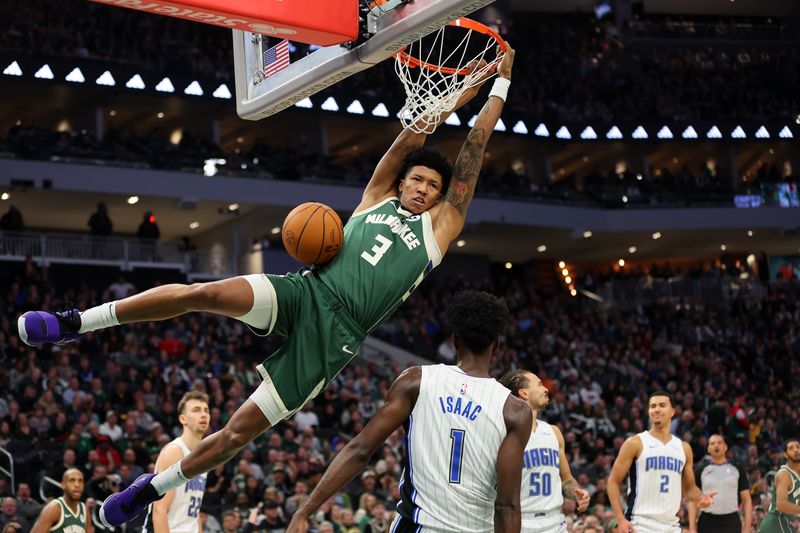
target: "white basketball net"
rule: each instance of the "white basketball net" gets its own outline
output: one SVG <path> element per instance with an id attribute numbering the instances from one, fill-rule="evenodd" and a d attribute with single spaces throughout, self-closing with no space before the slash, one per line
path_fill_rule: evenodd
<path id="1" fill-rule="evenodd" d="M 422 39 L 411 44 L 406 50 L 406 54 L 431 65 L 426 67 L 413 67 L 397 55 L 395 62 L 395 70 L 403 85 L 407 96 L 404 106 L 399 113 L 399 117 L 404 127 L 416 132 L 429 134 L 433 132 L 439 124 L 442 116 L 452 111 L 464 91 L 484 81 L 496 73 L 495 66 L 503 59 L 503 52 L 492 58 L 497 42 L 494 38 L 464 27 L 444 26 L 433 35 L 433 45 L 430 44 L 431 35 L 427 37 L 424 51 Z M 484 59 L 486 64 L 467 75 L 444 73 L 432 65 L 452 66 L 460 70 L 467 68 L 470 63 L 477 65 Z M 449 52 L 445 51 L 445 30 L 449 27 L 450 38 L 455 31 L 466 32 L 460 43 Z M 487 41 L 482 50 L 475 55 L 475 50 L 480 50 L 480 45 L 470 41 L 480 41 L 481 38 Z"/>

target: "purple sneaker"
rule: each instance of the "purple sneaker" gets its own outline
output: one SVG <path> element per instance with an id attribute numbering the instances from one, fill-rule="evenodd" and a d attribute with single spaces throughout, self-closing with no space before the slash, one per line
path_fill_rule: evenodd
<path id="1" fill-rule="evenodd" d="M 46 343 L 61 345 L 74 341 L 80 337 L 79 331 L 81 324 L 80 312 L 75 308 L 68 311 L 52 313 L 44 311 L 29 311 L 20 316 L 18 320 L 18 329 L 21 340 L 29 346 L 39 346 Z"/>
<path id="2" fill-rule="evenodd" d="M 120 492 L 113 494 L 105 500 L 99 512 L 100 521 L 108 528 L 118 526 L 135 518 L 150 504 L 161 499 L 164 495 L 159 495 L 149 482 L 154 478 L 156 474 L 142 474 L 129 487 Z"/>

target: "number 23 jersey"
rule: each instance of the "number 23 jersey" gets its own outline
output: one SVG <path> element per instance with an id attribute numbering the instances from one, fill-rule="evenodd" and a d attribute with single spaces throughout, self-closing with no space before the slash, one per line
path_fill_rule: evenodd
<path id="1" fill-rule="evenodd" d="M 351 316 L 368 332 L 372 331 L 404 301 L 422 281 L 427 274 L 441 262 L 441 255 L 435 240 L 430 212 L 415 215 L 402 207 L 398 198 L 392 197 L 369 208 L 353 214 L 344 229 L 344 244 L 334 259 L 319 269 L 319 278 L 342 302 Z"/>
<path id="2" fill-rule="evenodd" d="M 498 451 L 507 434 L 503 410 L 509 391 L 494 379 L 469 376 L 456 366 L 433 365 L 423 366 L 419 395 L 406 426 L 406 456 L 400 488 L 401 500 L 397 506 L 398 515 L 389 531 L 403 533 L 407 531 L 445 531 L 471 533 L 494 532 L 494 503 L 496 495 L 496 472 Z"/>

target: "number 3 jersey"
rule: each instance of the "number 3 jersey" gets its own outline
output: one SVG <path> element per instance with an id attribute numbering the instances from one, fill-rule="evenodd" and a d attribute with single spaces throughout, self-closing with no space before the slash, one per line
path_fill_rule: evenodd
<path id="1" fill-rule="evenodd" d="M 542 421 L 537 421 L 537 425 L 526 446 L 523 458 L 523 464 L 521 496 L 521 507 L 523 530 L 530 530 L 537 529 L 543 518 L 553 518 L 559 525 L 563 519 L 560 511 L 563 503 L 562 486 L 560 474 L 559 442 L 551 425 Z"/>
<path id="2" fill-rule="evenodd" d="M 186 483 L 176 488 L 174 497 L 171 503 L 167 514 L 169 530 L 170 533 L 198 533 L 198 518 L 206 484 L 206 475 L 204 474 L 190 480 Z M 154 533 L 153 516 L 153 504 L 149 504 L 146 517 L 141 533 Z M 184 457 L 191 452 L 185 442 L 179 437 L 167 444 L 180 446 Z"/>
<path id="3" fill-rule="evenodd" d="M 686 457 L 682 441 L 673 435 L 666 444 L 654 437 L 648 432 L 643 432 L 638 435 L 642 443 L 642 450 L 640 455 L 633 463 L 629 472 L 628 492 L 626 516 L 629 520 L 639 517 L 668 525 L 678 525 L 677 515 L 682 500 L 682 474 L 686 461 Z"/>
<path id="4" fill-rule="evenodd" d="M 368 332 L 372 331 L 412 293 L 428 273 L 441 262 L 441 254 L 435 241 L 430 212 L 415 215 L 402 207 L 398 198 L 392 197 L 372 207 L 353 214 L 344 229 L 344 244 L 333 260 L 319 269 L 319 278 L 338 298 L 344 305 L 350 316 Z"/>
<path id="5" fill-rule="evenodd" d="M 498 451 L 507 434 L 503 410 L 509 391 L 494 379 L 474 377 L 464 373 L 457 366 L 433 365 L 423 367 L 418 399 L 406 424 L 406 456 L 400 488 L 401 499 L 397 507 L 398 514 L 390 529 L 392 533 L 436 531 L 475 533 L 494 531 L 494 504 L 496 493 L 496 471 Z"/>

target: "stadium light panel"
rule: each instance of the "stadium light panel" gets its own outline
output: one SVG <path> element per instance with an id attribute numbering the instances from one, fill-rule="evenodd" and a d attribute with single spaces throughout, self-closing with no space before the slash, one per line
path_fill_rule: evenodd
<path id="1" fill-rule="evenodd" d="M 338 111 L 339 107 L 335 99 L 331 96 L 326 99 L 321 106 L 321 109 L 328 111 Z"/>
<path id="2" fill-rule="evenodd" d="M 731 137 L 737 139 L 743 139 L 747 137 L 743 129 L 740 125 L 736 125 L 738 126 L 735 128 L 731 134 Z"/>
<path id="3" fill-rule="evenodd" d="M 503 119 L 498 119 L 498 121 L 494 128 L 495 131 L 505 132 L 507 129 L 505 123 L 501 120 Z"/>
<path id="4" fill-rule="evenodd" d="M 708 131 L 707 136 L 707 138 L 711 138 L 718 139 L 722 138 L 722 136 L 721 132 L 718 127 L 715 125 Z"/>
<path id="5" fill-rule="evenodd" d="M 473 127 L 477 119 L 477 115 L 475 115 L 468 121 L 467 125 L 469 128 Z"/>
<path id="6" fill-rule="evenodd" d="M 690 125 L 683 131 L 682 136 L 685 139 L 694 139 L 698 138 L 698 135 L 696 130 Z"/>
<path id="7" fill-rule="evenodd" d="M 768 131 L 764 125 L 763 125 L 756 131 L 755 136 L 757 138 L 763 139 L 766 138 L 770 138 L 770 135 Z"/>
<path id="8" fill-rule="evenodd" d="M 217 98 L 224 99 L 231 99 L 232 95 L 228 87 L 223 83 L 212 93 L 212 96 Z"/>
<path id="9" fill-rule="evenodd" d="M 791 131 L 788 127 L 789 126 L 784 126 L 784 127 L 779 133 L 779 137 L 783 139 L 788 139 L 793 138 L 793 135 Z"/>
<path id="10" fill-rule="evenodd" d="M 461 126 L 462 123 L 460 119 L 456 113 L 452 113 L 445 121 L 445 124 L 452 126 Z"/>
<path id="11" fill-rule="evenodd" d="M 659 130 L 657 134 L 657 138 L 662 139 L 671 139 L 674 137 L 673 134 L 669 128 L 665 125 Z"/>
<path id="12" fill-rule="evenodd" d="M 560 139 L 571 139 L 572 137 L 571 133 L 569 131 L 566 126 L 562 126 L 556 133 L 556 137 Z"/>
<path id="13" fill-rule="evenodd" d="M 549 131 L 545 125 L 544 123 L 540 123 L 534 131 L 534 135 L 541 137 L 549 137 Z"/>
<path id="14" fill-rule="evenodd" d="M 77 83 L 85 83 L 85 78 L 81 71 L 77 66 L 65 77 L 65 80 L 70 82 Z"/>
<path id="15" fill-rule="evenodd" d="M 15 61 L 14 61 L 3 70 L 3 74 L 11 76 L 22 76 L 22 72 L 19 64 Z"/>
<path id="16" fill-rule="evenodd" d="M 195 80 L 188 85 L 184 90 L 184 93 L 188 95 L 198 96 L 202 96 L 204 94 L 199 82 Z"/>
<path id="17" fill-rule="evenodd" d="M 347 113 L 362 115 L 366 112 L 365 111 L 360 101 L 356 99 L 346 108 Z"/>
<path id="18" fill-rule="evenodd" d="M 140 75 L 136 74 L 127 81 L 125 85 L 127 88 L 140 90 L 145 89 L 145 85 Z"/>
<path id="19" fill-rule="evenodd" d="M 109 86 L 115 86 L 116 84 L 115 80 L 109 71 L 107 70 L 101 74 L 96 80 L 96 85 Z"/>
<path id="20" fill-rule="evenodd" d="M 609 139 L 622 139 L 623 135 L 620 129 L 616 126 L 612 126 L 606 134 L 606 138 Z"/>
<path id="21" fill-rule="evenodd" d="M 633 139 L 646 139 L 649 137 L 648 134 L 644 128 L 640 125 L 633 131 L 632 136 Z"/>
<path id="22" fill-rule="evenodd" d="M 522 122 L 521 120 L 516 123 L 512 129 L 513 132 L 524 135 L 529 133 L 529 132 L 526 126 L 523 121 Z"/>
<path id="23" fill-rule="evenodd" d="M 581 132 L 580 137 L 582 139 L 597 139 L 597 135 L 595 131 L 591 126 L 588 126 Z"/>
<path id="24" fill-rule="evenodd" d="M 49 65 L 45 64 L 38 69 L 34 75 L 35 78 L 42 79 L 53 79 L 54 75 Z"/>
<path id="25" fill-rule="evenodd" d="M 385 105 L 386 104 L 380 103 L 372 110 L 371 114 L 374 116 L 381 117 L 389 117 L 389 112 Z"/>
<path id="26" fill-rule="evenodd" d="M 173 93 L 175 90 L 173 85 L 169 78 L 165 77 L 155 86 L 155 90 L 160 92 L 164 92 Z"/>
<path id="27" fill-rule="evenodd" d="M 295 107 L 309 109 L 313 108 L 313 104 L 309 97 L 307 97 L 295 103 Z"/>

